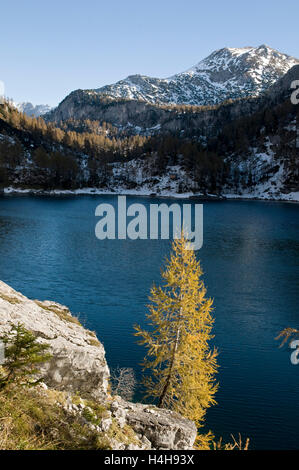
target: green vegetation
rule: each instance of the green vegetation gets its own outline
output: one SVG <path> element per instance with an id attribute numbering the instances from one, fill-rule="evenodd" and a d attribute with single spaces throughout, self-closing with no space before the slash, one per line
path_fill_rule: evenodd
<path id="1" fill-rule="evenodd" d="M 66 400 L 63 393 L 41 389 L 37 386 L 42 379 L 35 379 L 38 371 L 38 365 L 50 359 L 51 355 L 47 353 L 48 346 L 37 342 L 35 336 L 20 324 L 10 326 L 10 331 L 1 337 L 5 347 L 5 362 L 0 371 L 0 449 L 13 450 L 73 449 L 80 448 L 86 449 L 93 448 L 108 448 L 103 441 L 76 417 L 67 413 L 60 403 Z"/>
<path id="2" fill-rule="evenodd" d="M 125 445 L 129 445 L 131 444 L 136 445 L 140 445 L 140 442 L 138 440 L 134 431 L 130 426 L 126 424 L 123 428 L 120 428 L 119 426 L 113 418 L 112 423 L 112 424 L 107 434 L 108 437 L 117 440 L 118 442 L 122 442 Z"/>
<path id="3" fill-rule="evenodd" d="M 137 444 L 138 441 L 133 430 L 127 424 L 121 429 L 115 419 L 112 420 L 112 424 L 107 432 L 101 432 L 90 425 L 100 426 L 103 419 L 111 417 L 107 406 L 91 400 L 84 400 L 78 394 L 70 398 L 66 393 L 48 389 L 39 386 L 42 379 L 36 379 L 39 365 L 52 357 L 47 352 L 48 346 L 39 343 L 33 334 L 25 329 L 21 324 L 11 326 L 11 330 L 0 338 L 5 343 L 5 363 L 0 369 L 0 450 L 73 450 L 80 449 L 87 450 L 91 449 L 96 450 L 111 449 L 110 439 L 116 439 L 125 444 Z M 70 400 L 73 405 L 81 405 L 83 413 L 75 413 L 68 411 L 67 406 Z"/>
<path id="4" fill-rule="evenodd" d="M 12 384 L 24 386 L 32 386 L 38 384 L 41 380 L 34 377 L 38 371 L 38 365 L 47 361 L 51 358 L 51 355 L 47 353 L 48 345 L 39 343 L 31 332 L 27 331 L 22 324 L 19 323 L 15 325 L 12 325 L 10 330 L 0 338 L 4 344 L 5 350 L 5 362 L 0 371 L 0 391 Z"/>
<path id="5" fill-rule="evenodd" d="M 45 189 L 61 188 L 72 189 L 80 187 L 82 181 L 82 170 L 79 165 L 83 155 L 88 155 L 89 180 L 83 182 L 89 186 L 104 185 L 109 172 L 108 162 L 123 160 L 129 153 L 132 157 L 141 155 L 141 149 L 147 138 L 139 136 L 126 137 L 119 139 L 106 135 L 106 124 L 102 123 L 102 127 L 96 133 L 97 124 L 87 123 L 86 128 L 88 132 L 77 132 L 70 130 L 64 130 L 52 123 L 46 123 L 41 117 L 33 118 L 19 112 L 7 103 L 0 106 L 0 132 L 9 138 L 0 140 L 0 186 L 9 183 L 16 167 L 29 165 L 31 187 L 41 187 Z M 31 157 L 28 161 L 28 151 Z"/>
<path id="6" fill-rule="evenodd" d="M 153 287 L 152 291 L 149 318 L 151 322 L 152 330 L 148 332 L 137 327 L 137 335 L 141 337 L 148 351 L 144 366 L 152 373 L 145 378 L 148 396 L 158 400 L 160 407 L 169 408 L 196 422 L 198 428 L 203 426 L 206 409 L 215 403 L 214 396 L 217 389 L 214 376 L 217 370 L 216 351 L 211 350 L 208 343 L 212 337 L 211 332 L 213 321 L 211 314 L 212 300 L 206 298 L 206 290 L 201 279 L 202 271 L 192 250 L 187 250 L 185 245 L 186 241 L 183 237 L 173 243 L 173 251 L 163 276 L 165 283 L 163 288 Z M 90 399 L 83 399 L 78 393 L 72 396 L 68 393 L 47 388 L 42 382 L 39 366 L 51 358 L 47 344 L 41 344 L 33 334 L 25 329 L 22 324 L 12 324 L 10 330 L 0 338 L 5 343 L 5 362 L 0 368 L 0 449 L 11 450 L 95 450 L 112 449 L 116 441 L 124 446 L 132 445 L 140 447 L 140 442 L 134 430 L 127 424 L 120 425 L 117 419 L 112 416 L 109 403 L 100 403 Z M 243 444 L 241 438 L 225 445 L 221 440 L 216 442 L 210 431 L 208 434 L 198 434 L 194 449 L 235 450 L 248 450 L 249 439 Z M 132 385 L 132 376 L 128 374 L 129 370 L 124 370 L 117 383 L 118 393 L 121 388 L 127 392 Z M 95 341 L 94 332 L 89 332 L 91 337 Z"/>

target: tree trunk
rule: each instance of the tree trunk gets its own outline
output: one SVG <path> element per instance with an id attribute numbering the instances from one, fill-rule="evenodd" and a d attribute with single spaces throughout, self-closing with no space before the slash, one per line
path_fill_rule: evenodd
<path id="1" fill-rule="evenodd" d="M 174 366 L 180 338 L 180 332 L 181 330 L 180 321 L 179 321 L 178 326 L 177 332 L 171 360 L 169 368 L 168 376 L 167 377 L 166 382 L 161 395 L 159 399 L 158 406 L 158 407 L 163 408 L 164 404 L 170 384 Z M 182 308 L 180 308 L 180 310 L 179 319 L 181 319 L 182 315 Z"/>

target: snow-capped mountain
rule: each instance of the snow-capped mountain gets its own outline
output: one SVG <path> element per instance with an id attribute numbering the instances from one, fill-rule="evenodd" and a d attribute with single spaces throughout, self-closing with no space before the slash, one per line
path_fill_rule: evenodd
<path id="1" fill-rule="evenodd" d="M 10 119 L 9 106 L 0 117 L 0 144 L 2 152 L 14 156 L 14 145 L 21 159 L 9 158 L 5 170 L 5 183 L 15 187 L 60 188 L 77 188 L 79 194 L 89 187 L 88 192 L 114 192 L 132 194 L 158 194 L 162 195 L 195 194 L 234 197 L 293 200 L 299 201 L 298 171 L 298 124 L 297 107 L 290 104 L 290 86 L 299 76 L 299 64 L 292 68 L 262 95 L 244 100 L 237 100 L 214 107 L 185 108 L 169 107 L 133 100 L 108 100 L 81 90 L 72 93 L 60 106 L 60 110 L 55 117 L 58 123 L 75 115 L 75 120 L 63 123 L 63 133 L 67 129 L 73 132 L 85 132 L 85 126 L 80 131 L 80 119 L 96 119 L 100 122 L 112 123 L 111 127 L 105 126 L 107 139 L 117 142 L 121 151 L 112 152 L 106 143 L 91 147 L 89 139 L 86 144 L 74 134 L 67 140 L 59 134 L 50 132 L 45 136 L 32 126 L 21 128 L 15 125 L 18 120 Z M 153 135 L 157 136 L 149 141 L 137 139 L 137 146 L 127 147 L 124 138 L 133 135 Z M 57 179 L 57 169 L 61 164 L 59 158 L 69 166 L 62 174 L 61 179 Z M 49 158 L 36 159 L 36 149 L 42 150 Z M 79 125 L 79 129 L 74 131 L 73 125 Z"/>
<path id="2" fill-rule="evenodd" d="M 36 105 L 31 104 L 33 103 L 27 102 L 24 102 L 20 103 L 13 103 L 14 106 L 21 112 L 23 112 L 30 116 L 35 117 L 37 117 L 45 114 L 51 110 L 51 107 L 48 105 L 42 105 L 44 104 Z"/>
<path id="3" fill-rule="evenodd" d="M 167 104 L 214 105 L 226 100 L 258 95 L 267 89 L 293 66 L 299 63 L 299 59 L 290 56 L 279 52 L 265 45 L 259 47 L 227 48 L 217 50 L 188 70 L 166 79 L 154 78 L 141 75 L 133 75 L 112 85 L 108 85 L 91 91 L 95 93 L 108 95 L 113 98 L 125 98 L 145 101 L 150 103 Z"/>

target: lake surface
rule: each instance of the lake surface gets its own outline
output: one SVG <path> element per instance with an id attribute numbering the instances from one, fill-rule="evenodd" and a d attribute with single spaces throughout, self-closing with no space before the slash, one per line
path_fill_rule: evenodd
<path id="1" fill-rule="evenodd" d="M 295 366 L 290 363 L 290 348 L 279 349 L 274 338 L 280 330 L 288 326 L 299 327 L 298 299 L 299 221 L 299 206 L 294 204 L 249 201 L 204 202 L 204 246 L 197 253 L 201 261 L 209 297 L 214 297 L 215 335 L 214 343 L 218 347 L 220 368 L 218 376 L 220 387 L 217 396 L 218 405 L 207 412 L 207 427 L 226 440 L 233 434 L 251 438 L 251 449 L 299 449 L 299 365 Z M 54 300 L 69 306 L 73 313 L 78 314 L 85 325 L 96 332 L 105 347 L 109 366 L 133 367 L 139 375 L 143 351 L 133 335 L 133 323 L 144 324 L 148 294 L 153 281 L 159 283 L 161 266 L 170 246 L 168 241 L 132 240 L 99 241 L 95 236 L 95 207 L 102 202 L 116 204 L 117 198 L 112 196 L 49 197 L 12 196 L 0 198 L 0 279 L 31 298 Z M 128 197 L 126 202 L 158 203 L 157 199 Z M 169 203 L 175 201 L 162 199 Z"/>

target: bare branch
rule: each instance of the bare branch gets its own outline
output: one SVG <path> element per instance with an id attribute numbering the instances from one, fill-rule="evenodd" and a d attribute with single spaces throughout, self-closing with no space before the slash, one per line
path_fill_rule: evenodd
<path id="1" fill-rule="evenodd" d="M 112 394 L 120 396 L 126 400 L 131 401 L 133 398 L 136 386 L 136 379 L 134 371 L 132 368 L 122 368 L 118 367 L 111 370 L 111 380 Z"/>

